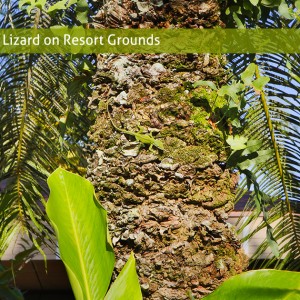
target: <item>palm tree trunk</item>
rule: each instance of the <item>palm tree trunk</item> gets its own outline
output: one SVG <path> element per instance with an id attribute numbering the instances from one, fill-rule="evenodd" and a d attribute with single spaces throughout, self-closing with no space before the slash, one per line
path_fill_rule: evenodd
<path id="1" fill-rule="evenodd" d="M 90 147 L 91 157 L 89 163 L 88 175 L 95 187 L 98 198 L 108 211 L 110 222 L 109 227 L 117 258 L 117 272 L 121 269 L 131 251 L 136 255 L 138 272 L 145 299 L 187 299 L 187 293 L 190 289 L 195 297 L 200 297 L 212 291 L 226 278 L 242 271 L 247 263 L 234 230 L 225 222 L 229 212 L 233 207 L 234 192 L 239 177 L 225 168 L 226 154 L 222 132 L 213 124 L 210 107 L 217 97 L 213 92 L 202 87 L 191 89 L 191 83 L 200 80 L 220 81 L 224 76 L 222 57 L 205 55 L 152 55 L 148 54 L 116 55 L 98 55 L 98 70 L 94 80 L 98 88 L 89 103 L 97 109 L 98 117 L 90 132 L 92 143 Z M 162 5 L 138 1 L 109 1 L 98 15 L 97 27 L 209 27 L 220 25 L 218 1 L 163 1 L 168 3 Z M 131 132 L 140 132 L 147 135 L 151 133 L 156 140 L 163 143 L 164 151 L 137 139 L 131 134 L 116 129 L 111 121 L 119 128 Z M 147 12 L 141 9 L 147 6 Z"/>

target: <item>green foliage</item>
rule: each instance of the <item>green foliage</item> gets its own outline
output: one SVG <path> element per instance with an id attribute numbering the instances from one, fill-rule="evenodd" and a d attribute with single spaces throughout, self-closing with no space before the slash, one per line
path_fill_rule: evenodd
<path id="1" fill-rule="evenodd" d="M 0 165 L 0 179 L 1 191 L 0 195 L 1 227 L 1 232 L 7 232 L 18 223 L 39 249 L 41 244 L 51 241 L 53 232 L 47 224 L 48 219 L 44 212 L 44 204 L 49 192 L 46 183 L 47 176 L 60 165 L 82 174 L 85 170 L 86 163 L 83 157 L 80 145 L 87 141 L 87 132 L 93 117 L 87 108 L 88 102 L 87 98 L 91 91 L 91 81 L 92 73 L 85 70 L 88 64 L 83 65 L 84 57 L 80 57 L 44 54 L 15 54 L 5 55 L 1 54 L 0 59 L 0 128 L 1 132 L 0 141 L 1 148 Z M 60 16 L 52 18 L 46 13 L 37 9 L 32 10 L 29 16 L 25 10 L 19 11 L 18 1 L 8 0 L 1 3 L 0 8 L 4 16 L 0 21 L 0 28 L 10 28 L 33 27 L 47 28 L 54 25 L 60 25 L 70 22 L 71 16 L 66 13 L 63 20 Z M 0 252 L 4 250 L 2 243 Z M 91 60 L 86 57 L 87 62 Z"/>
<path id="2" fill-rule="evenodd" d="M 272 270 L 260 270 L 256 271 L 252 271 L 243 273 L 232 277 L 226 281 L 216 290 L 211 294 L 203 298 L 206 300 L 230 300 L 235 299 L 264 300 L 289 299 L 291 300 L 300 299 L 300 273 L 295 272 Z"/>
<path id="3" fill-rule="evenodd" d="M 5 300 L 24 300 L 22 293 L 16 288 L 10 286 L 13 279 L 13 270 L 10 268 L 4 268 L 1 264 L 0 266 L 0 299 Z"/>
<path id="4" fill-rule="evenodd" d="M 229 119 L 233 128 L 236 128 L 240 135 L 229 135 L 226 140 L 232 150 L 227 162 L 227 167 L 232 169 L 236 168 L 246 176 L 247 184 L 249 190 L 253 186 L 254 192 L 253 199 L 256 206 L 255 212 L 256 216 L 263 212 L 263 219 L 266 230 L 266 239 L 275 257 L 280 258 L 279 248 L 273 233 L 273 229 L 270 224 L 268 210 L 268 206 L 271 202 L 271 197 L 260 188 L 257 178 L 253 169 L 260 168 L 269 161 L 275 158 L 277 159 L 279 155 L 277 147 L 272 136 L 272 128 L 269 128 L 271 135 L 271 140 L 267 145 L 263 142 L 265 138 L 256 139 L 251 135 L 243 135 L 241 125 L 239 121 L 243 110 L 248 108 L 246 105 L 245 96 L 248 92 L 258 97 L 263 103 L 264 112 L 268 118 L 268 106 L 266 103 L 266 97 L 263 89 L 270 80 L 268 76 L 261 76 L 257 64 L 251 63 L 240 75 L 240 81 L 233 80 L 228 84 L 223 86 L 217 90 L 218 97 L 224 97 L 228 102 L 221 108 L 223 115 Z M 195 83 L 194 86 L 205 85 L 214 89 L 214 87 L 210 82 L 201 81 Z"/>
<path id="5" fill-rule="evenodd" d="M 48 182 L 50 189 L 50 197 L 46 209 L 48 215 L 55 229 L 59 245 L 61 257 L 66 267 L 75 296 L 77 300 L 113 299 L 116 300 L 128 299 L 128 294 L 132 300 L 142 299 L 141 292 L 135 268 L 135 261 L 132 254 L 123 269 L 107 293 L 113 270 L 115 260 L 109 235 L 107 229 L 107 219 L 106 212 L 95 198 L 93 186 L 90 182 L 76 175 L 59 168 L 49 177 Z"/>
<path id="6" fill-rule="evenodd" d="M 88 23 L 88 16 L 89 8 L 88 4 L 86 0 L 61 0 L 51 5 L 51 2 L 50 2 L 46 0 L 22 0 L 20 1 L 19 2 L 19 8 L 20 10 L 25 9 L 28 15 L 30 15 L 32 10 L 36 9 L 36 8 L 45 12 L 50 15 L 54 16 L 56 12 L 61 11 L 62 13 L 66 13 L 66 10 L 70 8 L 74 4 L 76 8 L 76 19 L 81 23 L 79 24 L 84 24 Z"/>
<path id="7" fill-rule="evenodd" d="M 249 89 L 253 89 L 254 91 L 259 93 L 268 82 L 270 78 L 266 77 L 261 77 L 258 79 L 254 79 L 256 69 L 256 65 L 252 62 L 241 75 L 241 80 L 232 80 L 227 84 L 217 87 L 214 82 L 209 81 L 205 81 L 201 80 L 193 83 L 192 87 L 195 88 L 202 86 L 208 86 L 212 91 L 217 93 L 215 101 L 211 105 L 209 102 L 210 110 L 215 113 L 220 112 L 222 116 L 222 118 L 226 118 L 230 123 L 230 125 L 236 128 L 240 128 L 241 126 L 240 122 L 241 116 L 241 112 L 244 108 L 246 104 L 245 95 Z M 225 99 L 225 101 L 220 101 L 224 104 L 221 106 L 217 104 L 219 98 Z"/>
<path id="8" fill-rule="evenodd" d="M 23 267 L 27 260 L 32 258 L 34 256 L 35 252 L 35 247 L 29 247 L 28 249 L 23 251 L 16 255 L 16 256 L 11 262 L 11 266 L 9 267 L 5 267 L 1 265 L 0 266 L 0 299 L 3 300 L 22 300 L 24 299 L 22 294 L 20 290 L 17 288 L 13 286 L 13 282 L 16 275 L 15 272 L 17 272 Z"/>
<path id="9" fill-rule="evenodd" d="M 241 218 L 237 224 L 241 232 L 247 225 L 250 230 L 248 235 L 244 237 L 243 241 L 247 240 L 261 230 L 266 230 L 266 239 L 259 247 L 252 258 L 254 263 L 270 246 L 273 252 L 267 256 L 263 263 L 264 267 L 286 268 L 292 270 L 299 270 L 300 254 L 300 220 L 297 213 L 300 193 L 299 162 L 300 157 L 299 146 L 300 141 L 299 128 L 299 83 L 299 54 L 289 55 L 273 54 L 275 55 L 256 55 L 256 63 L 257 67 L 255 73 L 254 88 L 248 90 L 245 95 L 247 103 L 243 111 L 243 131 L 239 133 L 253 143 L 254 148 L 249 150 L 257 153 L 255 164 L 248 164 L 241 149 L 234 152 L 228 162 L 234 164 L 236 155 L 241 170 L 247 175 L 240 185 L 237 195 L 237 202 L 244 195 L 245 191 L 251 187 L 251 194 L 246 209 L 247 218 Z M 242 74 L 245 56 L 235 57 L 234 63 L 235 73 Z M 258 226 L 252 227 L 251 222 L 255 221 L 261 213 L 264 219 Z M 270 156 L 260 162 L 261 154 L 269 152 Z M 262 88 L 263 84 L 267 81 L 264 77 L 270 78 L 267 84 Z M 250 75 L 254 70 L 248 70 Z M 242 165 L 245 160 L 246 168 Z"/>
<path id="10" fill-rule="evenodd" d="M 230 0 L 226 2 L 223 12 L 222 18 L 228 27 L 236 27 L 241 29 L 247 27 L 260 26 L 266 22 L 271 14 L 279 14 L 283 20 L 283 23 L 285 19 L 289 20 L 295 17 L 294 9 L 299 7 L 299 1 L 291 0 L 246 0 L 242 1 L 238 0 Z M 222 3 L 225 1 L 221 0 L 220 2 Z"/>

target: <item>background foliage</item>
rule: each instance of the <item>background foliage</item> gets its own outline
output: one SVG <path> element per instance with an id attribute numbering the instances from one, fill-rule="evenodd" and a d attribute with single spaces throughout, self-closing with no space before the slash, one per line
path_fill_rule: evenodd
<path id="1" fill-rule="evenodd" d="M 85 165 L 81 147 L 87 140 L 87 133 L 92 116 L 87 107 L 87 98 L 91 90 L 91 80 L 92 70 L 88 68 L 93 61 L 92 57 L 52 55 L 44 54 L 13 54 L 0 56 L 0 149 L 1 153 L 0 160 L 0 200 L 1 228 L 2 232 L 8 232 L 19 223 L 38 248 L 40 243 L 51 239 L 52 231 L 47 224 L 47 218 L 44 212 L 44 201 L 48 196 L 47 177 L 59 164 L 83 174 Z M 73 24 L 74 10 L 71 6 L 69 10 L 56 14 L 52 17 L 44 11 L 37 8 L 32 9 L 29 13 L 25 10 L 20 10 L 18 1 L 12 1 L 6 0 L 1 3 L 1 11 L 0 28 L 8 28 L 47 27 L 59 24 Z M 1 252 L 6 247 L 2 244 Z"/>

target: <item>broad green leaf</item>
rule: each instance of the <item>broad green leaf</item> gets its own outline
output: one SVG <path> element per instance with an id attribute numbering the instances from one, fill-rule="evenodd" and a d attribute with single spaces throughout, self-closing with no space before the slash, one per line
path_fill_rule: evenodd
<path id="1" fill-rule="evenodd" d="M 107 232 L 107 217 L 106 212 L 95 200 L 93 187 L 91 183 L 77 175 L 59 168 L 49 176 L 48 181 L 50 189 L 50 196 L 46 208 L 47 213 L 53 225 L 57 235 L 61 258 L 65 264 L 74 293 L 77 300 L 88 300 L 103 299 L 109 286 L 114 264 L 114 256 Z"/>
<path id="2" fill-rule="evenodd" d="M 226 281 L 216 290 L 211 294 L 203 298 L 206 300 L 234 300 L 232 299 L 241 300 L 245 299 L 250 300 L 280 300 L 284 299 L 295 300 L 300 299 L 300 272 L 295 272 L 272 270 L 258 270 L 243 273 L 232 277 Z"/>
<path id="3" fill-rule="evenodd" d="M 245 149 L 247 145 L 246 144 L 248 139 L 247 138 L 243 136 L 238 136 L 238 135 L 236 136 L 229 136 L 226 141 L 230 146 L 232 150 L 240 150 Z"/>
<path id="4" fill-rule="evenodd" d="M 255 89 L 255 90 L 260 91 L 262 91 L 263 87 L 270 81 L 270 78 L 265 76 L 261 77 L 253 81 L 252 84 Z"/>
<path id="5" fill-rule="evenodd" d="M 216 85 L 211 81 L 201 80 L 200 81 L 196 81 L 193 85 L 193 88 L 196 88 L 200 86 L 207 86 L 211 88 L 213 90 L 217 90 L 217 89 Z"/>
<path id="6" fill-rule="evenodd" d="M 142 300 L 142 295 L 136 271 L 135 259 L 133 253 L 131 253 L 130 257 L 123 268 L 119 275 L 110 288 L 104 300 L 123 300 L 127 299 L 134 300 Z"/>
<path id="7" fill-rule="evenodd" d="M 300 7 L 300 0 L 296 0 L 295 2 L 295 6 L 299 11 Z"/>
<path id="8" fill-rule="evenodd" d="M 253 63 L 251 63 L 245 70 L 241 75 L 241 78 L 245 85 L 251 85 L 255 71 L 256 67 L 257 66 Z"/>

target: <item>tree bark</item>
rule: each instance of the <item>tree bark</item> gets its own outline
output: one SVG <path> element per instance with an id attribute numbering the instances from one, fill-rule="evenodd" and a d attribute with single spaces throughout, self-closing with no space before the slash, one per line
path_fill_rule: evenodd
<path id="1" fill-rule="evenodd" d="M 248 263 L 242 251 L 234 229 L 226 221 L 229 212 L 233 207 L 234 192 L 239 176 L 225 168 L 227 155 L 223 135 L 226 128 L 218 129 L 211 109 L 216 98 L 215 92 L 203 87 L 191 88 L 192 83 L 201 80 L 213 80 L 221 84 L 224 77 L 223 58 L 206 54 L 196 55 L 139 54 L 125 55 L 98 55 L 98 63 L 95 81 L 97 88 L 89 103 L 97 110 L 98 118 L 90 133 L 92 143 L 89 149 L 91 156 L 89 163 L 88 176 L 96 188 L 97 195 L 109 215 L 109 228 L 117 259 L 116 270 L 120 271 L 132 250 L 135 254 L 139 276 L 145 299 L 187 299 L 189 289 L 197 299 L 212 291 L 226 278 L 242 271 Z M 210 27 L 222 24 L 219 18 L 220 12 L 218 1 L 122 1 L 109 1 L 95 17 L 97 27 L 148 27 Z M 112 125 L 110 117 L 118 127 L 128 131 L 151 134 L 163 143 L 164 150 L 144 144 L 133 136 L 116 130 Z"/>

